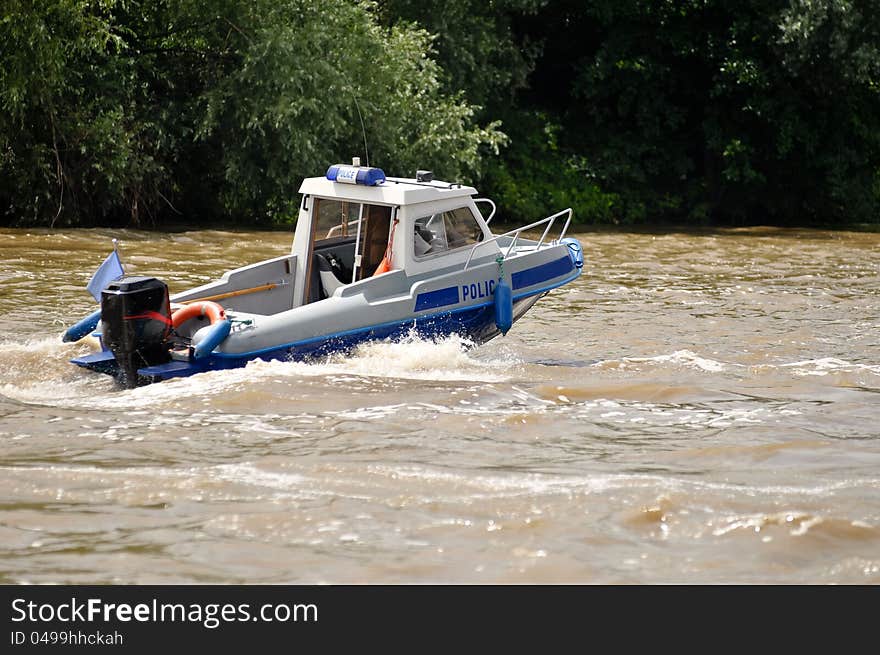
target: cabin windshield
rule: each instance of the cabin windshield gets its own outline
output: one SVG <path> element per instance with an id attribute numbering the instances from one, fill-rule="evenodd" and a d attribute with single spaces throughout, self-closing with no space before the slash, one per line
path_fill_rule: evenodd
<path id="1" fill-rule="evenodd" d="M 421 258 L 444 253 L 450 250 L 477 243 L 483 240 L 484 236 L 483 232 L 469 208 L 461 207 L 453 210 L 446 211 L 415 219 L 413 244 L 415 258 Z"/>
<path id="2" fill-rule="evenodd" d="M 308 275 L 307 302 L 315 302 L 331 295 L 338 284 L 347 284 L 372 276 L 381 261 L 387 246 L 392 209 L 390 206 L 374 205 L 338 199 L 316 198 L 309 258 L 310 268 Z"/>

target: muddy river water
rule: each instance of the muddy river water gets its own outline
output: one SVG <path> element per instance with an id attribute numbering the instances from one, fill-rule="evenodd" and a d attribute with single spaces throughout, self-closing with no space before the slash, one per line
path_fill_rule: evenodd
<path id="1" fill-rule="evenodd" d="M 292 235 L 284 232 L 152 232 L 96 230 L 0 230 L 0 582 L 11 583 L 758 583 L 880 583 L 880 234 L 756 228 L 695 233 L 579 233 L 587 263 L 580 279 L 545 296 L 506 336 L 471 350 L 459 339 L 372 344 L 352 354 L 315 362 L 264 362 L 120 392 L 109 377 L 75 368 L 67 360 L 90 349 L 89 343 L 62 344 L 62 330 L 96 307 L 84 284 L 118 237 L 127 272 L 162 277 L 174 291 L 208 281 L 227 269 L 286 252 Z"/>

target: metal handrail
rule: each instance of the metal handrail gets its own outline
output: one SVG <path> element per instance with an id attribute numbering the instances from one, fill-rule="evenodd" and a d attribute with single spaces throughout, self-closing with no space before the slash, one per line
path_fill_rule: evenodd
<path id="1" fill-rule="evenodd" d="M 543 233 L 535 248 L 540 249 L 555 220 L 564 214 L 568 215 L 564 225 L 556 241 L 561 240 L 565 235 L 572 219 L 572 209 L 568 208 L 531 224 L 520 227 L 498 235 L 493 236 L 493 238 L 479 242 L 472 247 L 464 266 L 463 270 L 467 270 L 475 253 L 478 248 L 487 244 L 505 237 L 513 235 L 513 238 L 503 257 L 506 261 L 516 244 L 520 234 L 524 231 L 535 228 L 541 224 L 548 223 Z"/>
<path id="2" fill-rule="evenodd" d="M 488 225 L 494 216 L 496 212 L 496 205 L 491 199 L 487 198 L 477 198 L 473 200 L 475 204 L 482 202 L 488 203 L 491 207 L 491 212 L 488 218 L 485 219 L 486 224 Z"/>

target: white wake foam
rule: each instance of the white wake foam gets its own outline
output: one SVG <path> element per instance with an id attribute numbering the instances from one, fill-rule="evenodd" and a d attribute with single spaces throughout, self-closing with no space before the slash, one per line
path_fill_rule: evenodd
<path id="1" fill-rule="evenodd" d="M 709 372 L 719 372 L 725 370 L 725 364 L 716 360 L 702 357 L 689 350 L 679 350 L 669 354 L 659 355 L 652 357 L 627 357 L 622 359 L 622 364 L 633 363 L 651 363 L 670 364 L 694 368 Z M 604 362 L 600 365 L 607 366 L 607 362 Z"/>
<path id="2" fill-rule="evenodd" d="M 308 362 L 255 360 L 242 368 L 212 371 L 127 390 L 118 390 L 110 377 L 80 369 L 69 363 L 70 358 L 83 352 L 83 345 L 62 343 L 55 337 L 22 344 L 0 344 L 0 393 L 20 402 L 58 406 L 133 408 L 166 404 L 181 398 L 206 397 L 240 389 L 243 385 L 267 383 L 276 378 L 355 376 L 359 377 L 416 380 L 496 382 L 510 379 L 511 369 L 520 363 L 502 355 L 495 359 L 477 358 L 471 349 L 472 343 L 456 335 L 434 340 L 421 338 L 412 334 L 399 341 L 386 341 L 363 344 L 350 354 L 339 354 Z"/>

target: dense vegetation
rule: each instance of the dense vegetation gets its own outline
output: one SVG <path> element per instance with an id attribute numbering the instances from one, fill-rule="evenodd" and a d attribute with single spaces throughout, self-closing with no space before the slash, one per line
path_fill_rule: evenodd
<path id="1" fill-rule="evenodd" d="M 0 0 L 0 224 L 164 226 L 170 223 L 268 225 L 291 220 L 300 180 L 355 154 L 393 175 L 411 175 L 416 168 L 431 168 L 441 178 L 471 181 L 498 202 L 507 220 L 533 220 L 570 205 L 579 221 L 598 223 L 750 223 L 847 225 L 880 222 L 880 0 L 493 0 L 318 2 L 311 0 Z"/>

